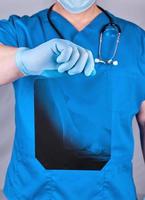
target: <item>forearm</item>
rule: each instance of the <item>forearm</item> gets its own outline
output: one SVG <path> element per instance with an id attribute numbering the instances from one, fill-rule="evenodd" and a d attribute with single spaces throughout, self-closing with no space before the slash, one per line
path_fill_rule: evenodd
<path id="1" fill-rule="evenodd" d="M 16 54 L 17 48 L 8 46 L 0 45 L 0 86 L 14 81 L 15 80 L 24 76 L 18 69 L 16 66 L 15 56 Z"/>

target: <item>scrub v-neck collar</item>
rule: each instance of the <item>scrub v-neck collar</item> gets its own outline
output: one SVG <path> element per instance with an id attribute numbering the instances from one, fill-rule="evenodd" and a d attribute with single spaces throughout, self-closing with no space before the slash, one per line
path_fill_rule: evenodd
<path id="1" fill-rule="evenodd" d="M 100 31 L 100 28 L 104 25 L 110 21 L 104 12 L 99 13 L 96 17 L 92 19 L 90 23 L 86 25 L 83 29 L 79 31 L 76 27 L 63 16 L 56 11 L 52 10 L 50 12 L 50 19 L 54 25 L 62 35 L 64 38 L 65 39 L 71 40 L 71 41 L 75 40 L 75 38 L 90 30 L 91 32 L 94 31 Z M 43 16 L 43 20 L 48 23 L 49 23 L 48 16 L 48 9 L 43 10 L 45 11 Z"/>
<path id="2" fill-rule="evenodd" d="M 74 33 L 75 31 L 75 34 L 78 34 L 85 31 L 85 29 L 89 28 L 90 27 L 94 25 L 92 24 L 95 24 L 104 13 L 102 11 L 88 23 L 85 27 L 80 30 L 79 30 L 66 18 L 56 11 L 54 10 L 52 10 L 52 14 L 53 13 L 51 17 L 52 20 L 55 20 L 56 18 L 61 20 L 61 26 L 64 27 L 62 26 L 63 24 L 65 28 L 66 25 L 73 30 Z"/>

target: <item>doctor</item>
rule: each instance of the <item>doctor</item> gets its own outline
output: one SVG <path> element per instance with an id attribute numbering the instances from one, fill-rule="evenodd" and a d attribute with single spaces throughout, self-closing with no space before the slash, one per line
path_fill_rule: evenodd
<path id="1" fill-rule="evenodd" d="M 132 126 L 132 119 L 136 115 L 139 124 L 140 130 L 143 153 L 145 159 L 145 85 L 145 32 L 141 28 L 134 24 L 119 18 L 108 12 L 113 20 L 121 29 L 121 35 L 116 58 L 120 63 L 116 66 L 100 63 L 95 64 L 94 59 L 98 57 L 100 31 L 105 24 L 109 23 L 109 18 L 100 8 L 96 6 L 95 0 L 58 0 L 51 9 L 45 9 L 31 16 L 23 16 L 11 15 L 8 20 L 0 20 L 0 85 L 12 82 L 14 86 L 16 102 L 15 109 L 15 117 L 16 127 L 15 136 L 11 160 L 8 167 L 4 188 L 4 193 L 9 200 L 51 200 L 105 200 L 136 200 L 137 198 L 132 171 L 132 161 L 134 148 L 134 144 Z M 115 36 L 111 31 L 104 35 L 103 52 L 105 57 L 110 57 L 114 43 Z"/>

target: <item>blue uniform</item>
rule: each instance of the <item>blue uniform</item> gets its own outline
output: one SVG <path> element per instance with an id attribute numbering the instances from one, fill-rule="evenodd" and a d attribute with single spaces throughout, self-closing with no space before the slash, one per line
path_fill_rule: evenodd
<path id="1" fill-rule="evenodd" d="M 136 191 L 132 175 L 132 160 L 134 148 L 134 144 L 132 126 L 132 119 L 139 110 L 142 101 L 145 100 L 145 32 L 141 28 L 134 24 L 112 15 L 115 22 L 121 27 L 122 31 L 120 42 L 116 58 L 119 60 L 119 65 L 114 67 L 100 64 L 96 64 L 96 76 L 86 77 L 82 74 L 71 76 L 63 76 L 56 78 L 46 78 L 42 76 L 31 76 L 22 78 L 13 82 L 15 93 L 16 102 L 15 109 L 15 119 L 16 125 L 15 136 L 11 160 L 8 167 L 4 188 L 4 193 L 9 200 L 95 200 L 120 200 L 137 199 Z M 19 47 L 28 47 L 33 48 L 53 38 L 59 37 L 48 21 L 47 14 L 48 8 L 30 16 L 23 16 L 11 15 L 8 20 L 0 20 L 0 40 L 3 44 Z M 64 38 L 92 51 L 95 59 L 98 55 L 99 32 L 103 25 L 109 22 L 105 14 L 101 13 L 89 24 L 82 30 L 78 32 L 73 25 L 62 16 L 55 11 L 52 11 L 50 16 L 52 21 L 61 33 Z M 92 169 L 77 169 L 77 163 L 75 166 L 75 157 L 82 159 L 89 156 L 90 161 L 96 158 L 101 161 L 108 161 L 106 165 L 100 170 Z M 105 55 L 109 56 L 111 49 L 110 44 L 106 42 Z M 70 159 L 70 168 L 63 169 L 67 157 Z"/>

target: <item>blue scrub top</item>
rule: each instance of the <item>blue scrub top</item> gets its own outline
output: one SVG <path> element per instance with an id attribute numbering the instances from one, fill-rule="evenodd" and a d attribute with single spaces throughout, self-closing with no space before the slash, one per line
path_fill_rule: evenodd
<path id="1" fill-rule="evenodd" d="M 34 76 L 24 77 L 13 82 L 15 93 L 16 102 L 15 109 L 15 119 L 16 125 L 15 136 L 11 160 L 8 167 L 4 188 L 4 193 L 9 200 L 66 200 L 75 200 L 79 199 L 84 200 L 120 200 L 137 199 L 135 187 L 132 174 L 132 160 L 134 148 L 134 144 L 132 126 L 132 119 L 139 110 L 141 103 L 145 98 L 145 32 L 141 28 L 134 24 L 119 18 L 110 13 L 117 24 L 121 27 L 122 31 L 120 42 L 116 57 L 119 61 L 119 65 L 116 67 L 100 64 L 96 64 L 96 75 L 92 77 L 86 77 L 82 74 L 71 76 L 63 76 L 56 78 L 48 78 L 41 76 Z M 60 38 L 48 21 L 47 14 L 48 8 L 30 16 L 23 16 L 11 15 L 8 20 L 0 20 L 0 41 L 6 45 L 18 47 L 26 47 L 33 48 L 53 38 Z M 52 11 L 50 16 L 52 21 L 63 36 L 64 38 L 92 51 L 94 58 L 98 57 L 99 33 L 102 26 L 108 23 L 108 19 L 104 13 L 100 14 L 94 19 L 82 30 L 78 32 L 74 26 L 56 11 Z M 77 157 L 77 163 L 79 159 L 88 158 L 90 163 L 94 159 L 101 161 L 108 161 L 106 165 L 100 170 L 94 169 L 82 169 L 76 164 L 75 164 Z M 106 42 L 104 45 L 105 56 L 109 56 L 112 50 L 112 46 L 109 41 L 115 41 L 106 34 Z"/>

